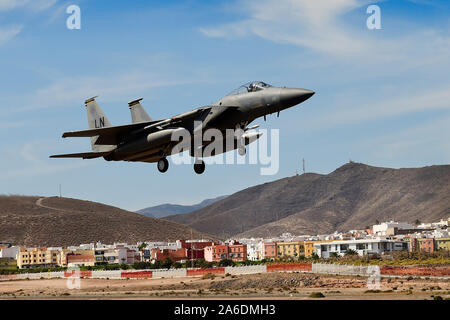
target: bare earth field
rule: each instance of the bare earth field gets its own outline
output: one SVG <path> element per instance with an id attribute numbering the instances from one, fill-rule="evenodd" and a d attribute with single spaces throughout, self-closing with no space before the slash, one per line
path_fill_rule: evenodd
<path id="1" fill-rule="evenodd" d="M 382 278 L 380 292 L 368 291 L 367 284 L 367 278 L 355 276 L 339 276 L 296 273 L 270 273 L 266 274 L 240 275 L 236 276 L 217 276 L 207 279 L 196 277 L 157 279 L 133 279 L 127 280 L 81 279 L 81 289 L 68 289 L 66 279 L 19 280 L 0 282 L 0 299 L 199 299 L 319 299 L 308 297 L 313 292 L 321 292 L 325 297 L 320 299 L 360 299 L 366 300 L 381 299 L 433 299 L 433 296 L 450 297 L 450 279 L 440 279 Z"/>

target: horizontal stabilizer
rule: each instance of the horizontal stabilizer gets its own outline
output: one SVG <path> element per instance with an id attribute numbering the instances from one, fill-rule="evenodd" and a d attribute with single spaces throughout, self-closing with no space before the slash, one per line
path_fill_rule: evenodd
<path id="1" fill-rule="evenodd" d="M 69 154 L 53 155 L 49 157 L 51 158 L 76 158 L 91 159 L 95 158 L 102 157 L 111 153 L 110 151 L 108 152 L 93 152 L 77 153 Z"/>
<path id="2" fill-rule="evenodd" d="M 97 128 L 78 131 L 65 132 L 62 136 L 63 138 L 74 137 L 90 137 L 99 136 L 95 144 L 115 145 L 119 142 L 118 140 L 119 136 L 125 135 L 135 130 L 142 128 L 147 125 L 151 124 L 152 122 L 131 124 L 109 127 Z"/>

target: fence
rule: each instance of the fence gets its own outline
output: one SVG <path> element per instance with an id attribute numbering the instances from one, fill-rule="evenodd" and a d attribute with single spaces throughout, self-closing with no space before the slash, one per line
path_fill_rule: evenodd
<path id="1" fill-rule="evenodd" d="M 138 279 L 161 278 L 188 277 L 203 276 L 209 273 L 219 275 L 229 274 L 238 275 L 277 272 L 302 272 L 320 274 L 369 276 L 368 267 L 362 266 L 310 263 L 287 263 L 285 264 L 274 264 L 232 267 L 181 269 L 138 270 L 87 271 L 89 270 L 76 271 L 72 270 L 57 272 L 25 273 L 6 275 L 0 275 L 0 281 L 27 279 L 39 279 L 64 278 L 77 275 L 83 278 L 112 279 Z M 380 276 L 412 276 L 443 277 L 447 278 L 450 277 L 450 267 L 409 267 L 387 266 L 380 266 Z"/>

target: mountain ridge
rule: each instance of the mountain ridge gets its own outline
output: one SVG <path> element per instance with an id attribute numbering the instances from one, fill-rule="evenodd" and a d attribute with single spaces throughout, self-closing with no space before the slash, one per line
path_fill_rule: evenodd
<path id="1" fill-rule="evenodd" d="M 183 205 L 167 203 L 138 210 L 135 212 L 148 217 L 158 218 L 162 218 L 173 215 L 187 213 L 200 209 L 213 203 L 219 201 L 223 199 L 228 196 L 220 196 L 218 197 L 204 200 L 199 203 L 192 205 Z"/>

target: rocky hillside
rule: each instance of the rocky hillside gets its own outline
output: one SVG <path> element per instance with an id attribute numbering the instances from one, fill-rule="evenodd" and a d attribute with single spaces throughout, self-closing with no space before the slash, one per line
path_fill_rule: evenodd
<path id="1" fill-rule="evenodd" d="M 191 228 L 174 222 L 146 217 L 139 214 L 130 212 L 114 207 L 94 202 L 65 198 L 51 197 L 47 198 L 16 196 L 0 196 L 0 242 L 11 242 L 15 244 L 30 246 L 63 246 L 100 241 L 104 243 L 124 242 L 133 243 L 146 240 L 173 240 L 191 237 Z M 193 230 L 193 238 L 209 237 Z"/>

